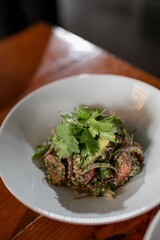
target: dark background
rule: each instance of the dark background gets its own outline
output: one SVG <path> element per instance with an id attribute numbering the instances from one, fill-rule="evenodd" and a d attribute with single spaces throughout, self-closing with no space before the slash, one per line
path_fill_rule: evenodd
<path id="1" fill-rule="evenodd" d="M 12 1 L 6 0 L 0 0 L 0 40 L 35 23 L 40 21 L 44 21 L 54 25 L 58 25 L 78 35 L 103 48 L 125 60 L 145 70 L 158 77 L 160 77 L 160 0 L 56 0 L 16 0 Z"/>

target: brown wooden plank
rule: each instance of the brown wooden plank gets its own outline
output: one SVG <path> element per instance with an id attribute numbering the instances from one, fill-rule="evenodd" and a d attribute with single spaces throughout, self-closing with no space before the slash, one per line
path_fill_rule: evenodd
<path id="1" fill-rule="evenodd" d="M 86 240 L 91 239 L 91 237 L 93 233 L 94 227 L 91 226 L 75 225 L 64 223 L 63 223 L 49 219 L 45 217 L 41 217 L 37 219 L 32 223 L 33 224 L 27 226 L 24 230 L 12 238 L 17 240 L 24 239 L 39 239 L 56 240 L 61 239 L 59 240 L 74 239 L 81 239 Z"/>
<path id="2" fill-rule="evenodd" d="M 38 24 L 20 33 L 0 42 L 0 102 L 0 124 L 9 110 L 22 96 L 23 94 L 28 87 L 30 81 L 35 72 L 39 65 L 43 56 L 51 31 L 51 27 L 45 24 Z"/>
<path id="3" fill-rule="evenodd" d="M 38 24 L 29 29 L 7 39 L 1 42 L 0 43 L 0 109 L 0 123 L 2 122 L 7 113 L 11 108 L 17 100 L 21 98 L 21 96 L 27 87 L 29 82 L 40 62 L 42 57 L 51 31 L 51 27 L 45 24 Z M 8 239 L 12 235 L 16 233 L 26 225 L 36 218 L 38 215 L 30 210 L 13 197 L 6 188 L 0 178 L 0 190 L 1 194 L 0 199 L 0 239 Z"/>
<path id="4" fill-rule="evenodd" d="M 118 223 L 101 226 L 97 226 L 94 232 L 95 239 L 99 240 L 102 239 L 106 239 L 114 237 L 121 237 L 123 239 L 127 240 L 131 239 L 142 240 L 146 230 L 149 224 L 158 210 L 158 207 L 155 208 L 155 209 L 137 217 L 136 218 L 121 222 Z"/>
<path id="5" fill-rule="evenodd" d="M 0 182 L 0 229 L 0 239 L 3 240 L 9 239 L 11 236 L 15 234 L 22 229 L 29 223 L 35 219 L 38 215 L 38 214 L 30 210 L 22 204 L 14 197 L 11 195 L 4 185 L 1 179 Z"/>

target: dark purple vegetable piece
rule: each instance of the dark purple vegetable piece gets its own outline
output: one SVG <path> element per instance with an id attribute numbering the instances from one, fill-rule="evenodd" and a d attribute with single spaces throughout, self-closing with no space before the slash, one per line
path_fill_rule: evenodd
<path id="1" fill-rule="evenodd" d="M 109 177 L 101 179 L 104 181 L 108 181 L 114 179 L 114 177 L 112 176 Z"/>

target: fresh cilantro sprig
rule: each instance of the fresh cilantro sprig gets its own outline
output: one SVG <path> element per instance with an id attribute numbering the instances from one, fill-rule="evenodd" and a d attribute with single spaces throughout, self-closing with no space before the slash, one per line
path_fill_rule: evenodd
<path id="1" fill-rule="evenodd" d="M 88 154 L 92 154 L 92 155 L 96 153 L 94 152 L 97 152 L 99 148 L 99 146 L 98 141 L 94 138 L 93 137 L 90 133 L 88 129 L 86 129 L 88 128 L 84 129 L 80 137 L 80 143 L 84 144 L 83 145 L 83 151 L 85 151 L 85 153 L 88 152 Z"/>
<path id="2" fill-rule="evenodd" d="M 57 154 L 60 159 L 69 157 L 74 153 L 80 153 L 82 157 L 93 156 L 99 149 L 99 143 L 98 139 L 104 139 L 113 142 L 115 141 L 115 134 L 121 135 L 122 131 L 122 124 L 121 120 L 114 115 L 114 114 L 108 117 L 102 114 L 106 111 L 103 109 L 99 109 L 97 108 L 92 111 L 90 108 L 85 106 L 86 107 L 80 107 L 72 112 L 59 112 L 60 116 L 64 118 L 62 124 L 57 126 L 56 133 L 53 138 L 54 144 L 54 148 Z"/>
<path id="3" fill-rule="evenodd" d="M 77 140 L 73 134 L 74 133 L 70 130 L 72 129 L 67 128 L 67 125 L 59 125 L 58 127 L 57 125 L 56 134 L 54 136 L 55 150 L 60 158 L 66 158 L 72 155 L 73 151 L 75 153 L 80 153 L 79 144 Z"/>

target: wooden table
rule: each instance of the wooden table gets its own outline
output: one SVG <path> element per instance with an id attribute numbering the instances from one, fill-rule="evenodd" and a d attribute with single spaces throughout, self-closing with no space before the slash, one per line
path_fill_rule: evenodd
<path id="1" fill-rule="evenodd" d="M 68 76 L 85 73 L 101 73 L 106 74 L 108 73 L 129 76 L 146 82 L 160 89 L 160 80 L 105 51 L 61 28 L 57 27 L 52 27 L 44 23 L 38 23 L 32 27 L 6 39 L 0 42 L 0 124 L 11 108 L 24 96 L 35 89 L 45 84 L 59 79 Z M 150 222 L 159 208 L 159 206 L 148 212 L 134 219 L 118 223 L 99 226 L 86 226 L 63 223 L 43 217 L 29 209 L 14 198 L 4 185 L 0 178 L 0 240 L 13 239 L 19 240 L 22 239 L 30 239 L 39 240 L 44 239 L 48 240 L 65 239 L 87 240 L 89 239 L 100 240 L 112 238 L 113 239 L 137 239 L 135 240 L 143 239 L 144 234 Z"/>

